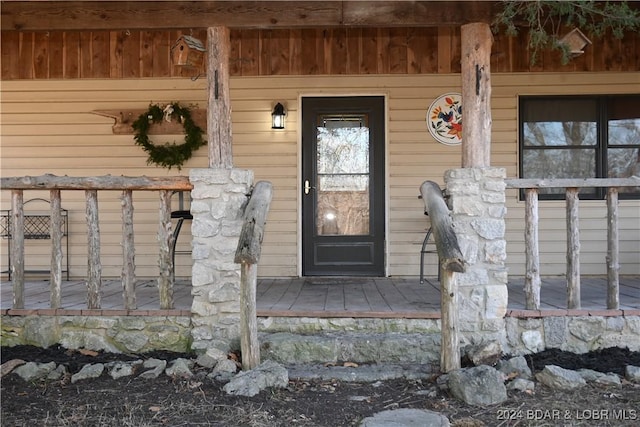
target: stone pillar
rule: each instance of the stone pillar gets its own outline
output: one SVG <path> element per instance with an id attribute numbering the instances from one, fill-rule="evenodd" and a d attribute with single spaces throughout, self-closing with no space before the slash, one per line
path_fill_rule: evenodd
<path id="1" fill-rule="evenodd" d="M 192 349 L 200 351 L 215 347 L 225 352 L 232 348 L 239 348 L 240 334 L 240 265 L 233 262 L 242 226 L 242 216 L 253 181 L 253 171 L 240 169 L 210 168 L 208 169 L 191 169 L 190 180 L 194 187 L 192 191 L 191 212 L 193 216 L 192 227 L 192 311 Z"/>
<path id="2" fill-rule="evenodd" d="M 445 184 L 447 192 L 450 196 L 449 205 L 452 211 L 453 224 L 461 250 L 467 264 L 466 273 L 455 273 L 459 299 L 459 329 L 463 338 L 463 344 L 478 344 L 489 341 L 497 341 L 503 346 L 506 342 L 506 334 L 504 326 L 508 298 L 507 283 L 505 225 L 504 217 L 506 213 L 505 199 L 505 184 L 506 170 L 502 168 L 490 168 L 468 168 L 448 170 L 445 174 Z"/>

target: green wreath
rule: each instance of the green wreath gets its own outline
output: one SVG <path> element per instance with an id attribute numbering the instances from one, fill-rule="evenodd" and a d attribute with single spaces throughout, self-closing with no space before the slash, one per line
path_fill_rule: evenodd
<path id="1" fill-rule="evenodd" d="M 151 163 L 170 169 L 175 166 L 180 170 L 183 163 L 190 158 L 195 150 L 206 144 L 202 137 L 204 131 L 193 122 L 190 109 L 186 107 L 182 107 L 177 103 L 172 103 L 163 108 L 158 105 L 150 105 L 148 111 L 140 115 L 132 125 L 135 132 L 134 137 L 137 145 L 141 146 L 148 155 L 147 164 Z M 172 117 L 182 123 L 185 133 L 185 140 L 183 144 L 169 143 L 167 142 L 162 145 L 155 145 L 149 140 L 148 133 L 150 127 L 154 124 L 160 123 L 164 119 L 171 121 Z"/>

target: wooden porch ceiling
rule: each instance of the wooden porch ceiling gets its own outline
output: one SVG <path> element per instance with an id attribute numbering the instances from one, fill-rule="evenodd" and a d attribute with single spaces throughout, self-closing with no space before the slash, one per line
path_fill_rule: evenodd
<path id="1" fill-rule="evenodd" d="M 287 1 L 46 1 L 24 1 L 2 0 L 1 24 L 2 30 L 34 31 L 60 30 L 161 29 L 203 28 L 217 26 L 235 28 L 375 27 L 401 27 L 461 25 L 472 22 L 484 22 L 489 23 L 501 6 L 499 1 Z"/>

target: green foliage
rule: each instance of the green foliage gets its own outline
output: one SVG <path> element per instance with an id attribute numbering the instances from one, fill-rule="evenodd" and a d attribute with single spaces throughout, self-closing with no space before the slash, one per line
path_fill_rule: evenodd
<path id="1" fill-rule="evenodd" d="M 195 124 L 191 117 L 191 113 L 190 109 L 186 107 L 182 107 L 177 103 L 172 103 L 167 107 L 171 109 L 169 114 L 171 118 L 176 119 L 182 123 L 185 133 L 185 142 L 181 144 L 171 143 L 165 143 L 161 145 L 155 145 L 149 140 L 148 131 L 152 124 L 161 122 L 165 117 L 165 112 L 159 105 L 150 105 L 149 110 L 138 117 L 138 118 L 132 125 L 135 132 L 134 139 L 137 145 L 141 146 L 148 155 L 147 164 L 152 163 L 170 169 L 175 166 L 180 170 L 183 163 L 189 159 L 194 151 L 207 143 L 202 137 L 203 130 Z"/>
<path id="2" fill-rule="evenodd" d="M 504 26 L 507 35 L 516 35 L 519 27 L 527 27 L 529 31 L 529 47 L 531 51 L 531 63 L 535 64 L 540 50 L 547 48 L 555 49 L 562 52 L 562 63 L 566 64 L 571 58 L 571 54 L 567 45 L 560 42 L 560 32 L 565 28 L 578 27 L 591 38 L 602 38 L 609 30 L 615 38 L 622 38 L 625 31 L 638 31 L 640 27 L 640 11 L 629 7 L 626 1 L 596 1 L 592 0 L 560 1 L 538 0 L 531 1 L 511 0 L 503 0 L 504 8 L 495 18 L 492 24 L 494 33 L 498 33 Z"/>

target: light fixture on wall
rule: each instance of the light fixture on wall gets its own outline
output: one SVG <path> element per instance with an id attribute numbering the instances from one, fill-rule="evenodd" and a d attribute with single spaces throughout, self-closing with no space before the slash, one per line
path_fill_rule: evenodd
<path id="1" fill-rule="evenodd" d="M 274 107 L 272 114 L 272 129 L 285 129 L 285 120 L 286 112 L 284 106 L 278 102 Z"/>

